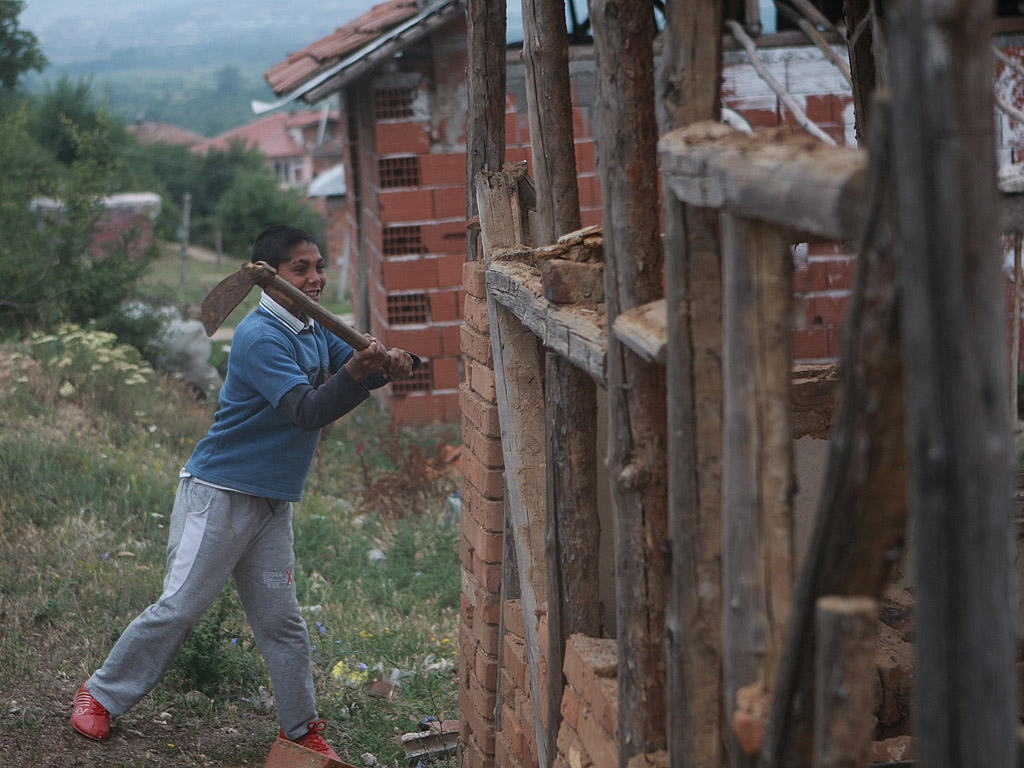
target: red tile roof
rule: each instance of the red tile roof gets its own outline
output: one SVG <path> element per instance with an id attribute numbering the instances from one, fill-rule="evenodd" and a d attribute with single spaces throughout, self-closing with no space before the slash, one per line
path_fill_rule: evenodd
<path id="1" fill-rule="evenodd" d="M 246 147 L 258 149 L 269 159 L 301 156 L 309 150 L 296 143 L 288 129 L 305 127 L 318 123 L 322 117 L 319 111 L 305 110 L 293 113 L 277 112 L 253 122 L 226 132 L 193 147 L 193 152 L 204 153 L 212 149 L 227 150 L 234 141 L 241 141 Z M 333 111 L 328 114 L 330 119 L 335 121 L 339 120 L 339 112 Z"/>
<path id="2" fill-rule="evenodd" d="M 300 85 L 322 70 L 338 62 L 346 55 L 371 42 L 388 30 L 417 14 L 419 8 L 416 0 L 390 0 L 374 6 L 368 11 L 329 35 L 290 55 L 288 59 L 276 65 L 265 73 L 265 77 L 275 94 L 280 95 Z"/>
<path id="3" fill-rule="evenodd" d="M 136 137 L 140 144 L 147 145 L 158 143 L 173 145 L 182 145 L 190 147 L 206 141 L 207 137 L 202 135 L 174 125 L 151 121 L 140 121 L 127 126 L 127 131 Z"/>

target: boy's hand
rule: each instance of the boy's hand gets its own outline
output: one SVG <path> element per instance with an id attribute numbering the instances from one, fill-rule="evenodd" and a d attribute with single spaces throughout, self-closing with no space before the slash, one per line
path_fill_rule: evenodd
<path id="1" fill-rule="evenodd" d="M 372 336 L 366 336 L 371 342 L 367 348 L 355 351 L 344 366 L 355 381 L 360 382 L 373 372 L 381 369 L 389 363 L 389 351 Z"/>
<path id="2" fill-rule="evenodd" d="M 395 380 L 408 378 L 412 371 L 413 363 L 413 359 L 411 355 L 403 350 L 393 348 L 387 351 L 387 361 L 381 370 L 390 378 Z"/>

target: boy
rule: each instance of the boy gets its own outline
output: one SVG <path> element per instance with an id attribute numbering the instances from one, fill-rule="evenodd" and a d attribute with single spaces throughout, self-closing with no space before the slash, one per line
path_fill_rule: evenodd
<path id="1" fill-rule="evenodd" d="M 281 736 L 338 760 L 337 756 L 320 734 L 326 725 L 316 712 L 308 634 L 298 606 L 293 575 L 292 503 L 300 498 L 322 428 L 370 397 L 368 390 L 409 376 L 420 360 L 400 349 L 387 350 L 376 340 L 359 352 L 309 319 L 263 294 L 258 308 L 243 319 L 235 331 L 218 412 L 207 436 L 199 442 L 182 472 L 170 523 L 165 580 L 160 598 L 131 622 L 99 669 L 80 688 L 74 699 L 71 727 L 88 738 L 102 740 L 110 736 L 110 718 L 124 714 L 160 681 L 195 625 L 231 576 L 272 678 Z M 318 303 L 326 281 L 324 260 L 312 235 L 293 227 L 275 226 L 263 231 L 253 246 L 252 260 L 269 262 L 283 278 Z"/>

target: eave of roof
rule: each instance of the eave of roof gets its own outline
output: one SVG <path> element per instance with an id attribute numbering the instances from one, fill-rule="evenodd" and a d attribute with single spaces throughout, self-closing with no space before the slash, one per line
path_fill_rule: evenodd
<path id="1" fill-rule="evenodd" d="M 269 70 L 265 76 L 275 94 L 281 97 L 278 102 L 271 104 L 252 102 L 253 112 L 260 113 L 274 109 L 299 98 L 314 103 L 339 89 L 349 82 L 433 31 L 464 11 L 465 0 L 438 0 L 420 11 L 416 0 L 391 0 L 377 6 L 334 33 L 308 46 Z"/>

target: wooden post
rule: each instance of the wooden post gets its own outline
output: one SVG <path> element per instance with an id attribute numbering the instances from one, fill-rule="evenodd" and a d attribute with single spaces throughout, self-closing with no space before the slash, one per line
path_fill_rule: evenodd
<path id="1" fill-rule="evenodd" d="M 1010 398 L 1011 428 L 1016 428 L 1016 422 L 1019 418 L 1017 405 L 1020 346 L 1022 259 L 1022 243 L 1024 243 L 1024 234 L 1016 231 L 1013 235 L 1014 251 L 1014 282 L 1012 292 L 1012 321 L 1010 367 Z"/>
<path id="2" fill-rule="evenodd" d="M 1007 768 L 1016 764 L 1014 646 L 1010 594 L 1009 528 L 1012 494 L 1012 448 L 1007 421 L 1005 298 L 996 223 L 995 146 L 992 77 L 993 2 L 949 0 L 939 3 L 910 0 L 894 5 L 889 50 L 893 97 L 892 132 L 900 280 L 905 297 L 901 319 L 904 356 L 915 604 L 915 649 L 914 719 L 919 763 L 934 768 Z"/>
<path id="3" fill-rule="evenodd" d="M 815 661 L 816 685 L 814 728 L 814 768 L 860 768 L 869 764 L 872 730 L 874 726 L 874 697 L 877 602 L 869 598 L 857 597 L 826 596 L 818 599 L 816 611 L 816 637 Z"/>
<path id="4" fill-rule="evenodd" d="M 906 515 L 906 468 L 903 433 L 902 360 L 899 340 L 898 297 L 892 241 L 889 185 L 887 101 L 877 100 L 873 108 L 879 128 L 870 134 L 871 173 L 864 198 L 872 203 L 860 239 L 855 282 L 843 324 L 843 376 L 829 450 L 829 461 L 807 550 L 801 565 L 785 647 L 776 682 L 763 755 L 767 767 L 810 763 L 813 755 L 812 709 L 813 705 L 814 607 L 817 597 L 830 594 L 881 597 L 895 565 L 902 558 Z"/>
<path id="5" fill-rule="evenodd" d="M 663 186 L 668 344 L 666 365 L 668 444 L 668 499 L 672 565 L 666 612 L 666 678 L 668 718 L 667 743 L 671 768 L 723 765 L 724 761 L 724 726 L 721 669 L 721 304 L 722 286 L 717 211 L 682 204 L 664 181 Z M 666 26 L 658 83 L 659 120 L 662 134 L 694 122 L 720 119 L 721 93 L 722 0 L 666 3 Z"/>
<path id="6" fill-rule="evenodd" d="M 877 85 L 876 58 L 874 48 L 874 20 L 872 10 L 874 3 L 870 0 L 845 0 L 843 8 L 851 73 L 851 82 L 853 93 L 856 133 L 859 143 L 865 143 L 870 125 L 870 112 L 871 96 Z"/>
<path id="7" fill-rule="evenodd" d="M 665 465 L 665 369 L 643 361 L 609 333 L 608 350 L 609 446 L 607 462 L 615 515 L 617 620 L 619 671 L 618 727 L 620 768 L 624 768 L 633 755 L 665 749 L 666 708 L 664 642 L 668 531 Z M 601 174 L 603 212 L 607 322 L 611 328 L 619 313 L 661 297 L 662 255 L 659 233 L 653 75 L 654 16 L 647 0 L 595 0 L 591 5 L 598 90 L 598 165 L 609 171 Z"/>
<path id="8" fill-rule="evenodd" d="M 541 689 L 539 625 L 538 611 L 541 601 L 547 594 L 545 548 L 546 463 L 545 459 L 543 374 L 537 339 L 513 314 L 488 296 L 488 310 L 490 314 L 498 409 L 505 470 L 505 495 L 516 550 L 529 674 L 535 719 L 533 724 L 538 737 L 538 764 L 547 765 L 547 748 L 541 713 L 545 705 Z"/>
<path id="9" fill-rule="evenodd" d="M 499 172 L 505 153 L 506 13 L 506 0 L 467 0 L 468 93 L 467 148 L 467 222 L 477 215 L 478 209 L 474 181 L 481 171 Z M 478 258 L 478 239 L 471 230 L 466 238 L 467 260 L 473 261 Z"/>
<path id="10" fill-rule="evenodd" d="M 599 551 L 601 527 L 596 504 L 597 464 L 597 410 L 596 387 L 586 374 L 556 353 L 547 352 L 545 368 L 547 451 L 547 522 L 546 540 L 548 587 L 548 685 L 545 740 L 549 764 L 554 762 L 561 715 L 562 696 L 565 684 L 563 669 L 566 639 L 573 634 L 579 633 L 599 638 L 601 629 L 599 578 Z"/>
<path id="11" fill-rule="evenodd" d="M 543 725 L 544 697 L 541 690 L 539 621 L 538 610 L 548 591 L 545 552 L 546 523 L 545 518 L 546 500 L 545 401 L 543 368 L 538 339 L 513 313 L 497 302 L 489 286 L 487 299 L 495 373 L 495 385 L 505 473 L 505 503 L 517 560 L 530 683 L 534 712 L 534 727 L 538 743 L 538 764 L 547 765 L 547 747 Z M 519 199 L 520 179 L 518 173 L 479 173 L 475 186 L 480 214 L 481 233 L 489 264 L 492 249 L 525 243 L 526 236 L 522 230 L 523 218 Z"/>
<path id="12" fill-rule="evenodd" d="M 791 439 L 791 354 L 790 350 L 791 258 L 785 233 L 777 227 L 722 214 L 723 292 L 723 487 L 722 508 L 723 664 L 726 715 L 733 714 L 739 689 L 756 685 L 766 692 L 772 689 L 792 596 L 794 566 L 792 548 L 792 498 L 794 487 Z M 732 766 L 748 765 L 756 750 L 748 745 L 731 751 Z"/>
<path id="13" fill-rule="evenodd" d="M 547 539 L 548 592 L 548 686 L 545 743 L 548 765 L 554 760 L 560 723 L 564 677 L 562 668 L 566 638 L 577 631 L 596 636 L 600 630 L 597 563 L 600 533 L 596 494 L 596 385 L 581 370 L 549 352 L 545 369 L 548 462 Z M 568 45 L 564 0 L 523 0 L 524 51 L 533 176 L 537 193 L 539 245 L 553 244 L 559 236 L 581 228 L 573 132 L 571 89 L 568 66 Z"/>
<path id="14" fill-rule="evenodd" d="M 568 38 L 566 29 L 564 0 L 523 0 L 524 50 L 527 98 L 531 140 L 532 174 L 537 190 L 537 208 L 540 225 L 540 245 L 554 243 L 557 237 L 580 228 L 580 217 L 574 145 L 571 90 L 568 66 Z"/>
<path id="15" fill-rule="evenodd" d="M 178 295 L 180 300 L 184 295 L 190 232 L 191 194 L 187 192 L 184 194 L 183 205 L 182 239 L 181 243 Z"/>

